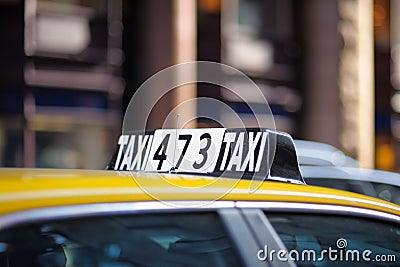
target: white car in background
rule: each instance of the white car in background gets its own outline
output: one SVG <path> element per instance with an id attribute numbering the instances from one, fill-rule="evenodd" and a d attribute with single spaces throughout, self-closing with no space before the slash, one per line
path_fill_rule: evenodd
<path id="1" fill-rule="evenodd" d="M 328 144 L 318 142 L 301 140 L 294 140 L 295 145 L 298 157 L 298 161 L 300 166 L 325 166 L 348 167 L 359 167 L 359 163 L 354 159 L 344 154 L 342 151 L 335 147 Z"/>
<path id="2" fill-rule="evenodd" d="M 320 186 L 344 190 L 359 193 L 370 196 L 379 198 L 400 205 L 400 174 L 391 172 L 377 170 L 346 167 L 330 167 L 308 166 L 300 166 L 301 172 L 306 183 L 310 185 Z"/>
<path id="3" fill-rule="evenodd" d="M 354 159 L 346 155 L 338 149 L 330 145 L 316 142 L 299 140 L 294 140 L 298 156 L 298 160 L 301 172 L 306 183 L 310 185 L 326 187 L 354 192 L 382 199 L 400 205 L 400 174 L 392 172 L 360 168 L 358 162 Z"/>

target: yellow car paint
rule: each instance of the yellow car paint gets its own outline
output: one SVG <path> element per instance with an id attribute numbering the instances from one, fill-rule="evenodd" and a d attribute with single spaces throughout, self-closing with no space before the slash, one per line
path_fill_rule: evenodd
<path id="1" fill-rule="evenodd" d="M 218 201 L 222 200 L 237 201 L 256 201 L 277 202 L 310 203 L 338 205 L 363 208 L 390 213 L 400 216 L 400 206 L 374 198 L 349 192 L 325 188 L 279 182 L 257 182 L 246 180 L 225 179 L 201 176 L 192 176 L 172 174 L 138 173 L 107 171 L 36 169 L 11 169 L 5 168 L 0 170 L 0 215 L 37 208 L 72 205 L 99 203 L 150 201 L 158 200 L 167 201 Z"/>

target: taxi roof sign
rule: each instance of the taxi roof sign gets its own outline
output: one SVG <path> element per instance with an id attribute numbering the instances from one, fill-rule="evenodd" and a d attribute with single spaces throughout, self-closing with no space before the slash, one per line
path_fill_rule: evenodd
<path id="1" fill-rule="evenodd" d="M 122 134 L 119 138 L 117 148 L 107 168 L 111 170 L 126 171 L 159 172 L 164 173 L 168 172 L 207 175 L 219 177 L 254 179 L 263 180 L 274 177 L 278 177 L 305 183 L 300 172 L 294 143 L 290 135 L 265 128 L 203 128 L 199 129 L 162 129 L 150 131 L 134 131 Z"/>

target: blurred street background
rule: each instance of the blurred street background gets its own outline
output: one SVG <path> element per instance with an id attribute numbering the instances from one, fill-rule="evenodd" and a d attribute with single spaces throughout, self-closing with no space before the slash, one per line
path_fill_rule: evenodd
<path id="1" fill-rule="evenodd" d="M 220 62 L 235 67 L 253 79 L 265 95 L 275 116 L 277 130 L 289 132 L 295 138 L 319 141 L 334 145 L 359 161 L 362 167 L 400 171 L 400 1 L 394 0 L 151 0 L 141 1 L 119 0 L 0 0 L 0 166 L 14 167 L 104 168 L 110 158 L 120 132 L 124 112 L 135 90 L 150 76 L 163 69 L 178 63 L 201 60 Z M 241 102 L 217 86 L 199 83 L 165 96 L 149 126 L 158 127 L 163 116 L 179 103 L 194 97 L 211 97 L 227 103 L 246 120 L 246 111 Z M 200 119 L 194 122 L 194 127 L 202 127 L 211 123 Z M 207 107 L 193 105 L 191 111 L 194 115 Z M 226 114 L 219 114 L 221 122 L 231 120 Z"/>

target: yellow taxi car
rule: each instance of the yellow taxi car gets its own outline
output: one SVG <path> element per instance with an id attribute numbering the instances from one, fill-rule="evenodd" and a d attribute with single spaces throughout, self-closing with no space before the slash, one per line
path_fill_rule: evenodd
<path id="1" fill-rule="evenodd" d="M 257 165 L 257 159 L 261 157 L 263 134 L 248 134 L 246 142 L 241 143 L 240 131 L 236 131 L 237 139 L 228 142 L 232 149 L 218 149 L 223 157 L 215 156 L 217 162 L 212 167 L 205 165 L 204 170 L 212 168 L 213 172 L 193 175 L 177 166 L 182 151 L 170 165 L 174 168 L 166 172 L 140 172 L 131 167 L 139 152 L 145 161 L 154 160 L 153 168 L 164 169 L 163 163 L 168 163 L 168 147 L 165 136 L 154 137 L 153 141 L 160 140 L 147 156 L 144 148 L 129 151 L 129 141 L 124 149 L 118 148 L 108 170 L 98 171 L 27 169 L 0 169 L 0 266 L 297 266 L 400 266 L 400 207 L 394 204 L 366 196 L 325 188 L 308 186 L 295 179 L 298 166 L 287 166 L 291 161 L 287 152 L 293 152 L 291 139 L 285 135 L 267 134 L 276 137 L 276 153 L 267 178 L 259 181 L 255 172 L 264 168 Z M 215 170 L 221 171 L 221 165 L 228 166 L 229 177 L 242 169 L 241 179 L 226 178 L 223 174 L 215 178 Z M 212 153 L 201 153 L 190 165 L 200 166 L 205 157 L 210 158 Z M 236 146 L 246 147 L 241 156 L 244 160 L 236 165 L 230 162 L 240 153 Z M 204 149 L 209 141 L 204 140 L 199 147 Z M 184 156 L 179 164 L 189 165 Z M 188 156 L 191 150 L 190 144 L 186 147 Z M 123 164 L 129 170 L 119 170 Z M 188 140 L 182 138 L 183 148 Z M 253 178 L 248 180 L 249 171 Z"/>

